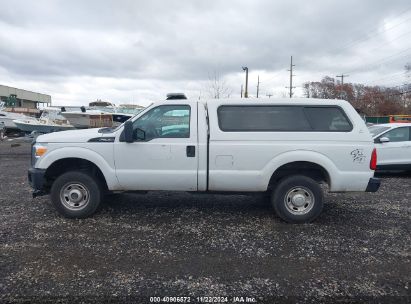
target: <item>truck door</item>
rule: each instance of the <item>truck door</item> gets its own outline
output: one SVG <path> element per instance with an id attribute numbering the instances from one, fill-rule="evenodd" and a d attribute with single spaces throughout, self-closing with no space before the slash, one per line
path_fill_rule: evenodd
<path id="1" fill-rule="evenodd" d="M 121 187 L 125 190 L 164 190 L 197 191 L 198 152 L 197 135 L 197 103 L 185 101 L 180 103 L 169 102 L 165 104 L 154 107 L 133 121 L 133 130 L 134 142 L 130 143 L 116 141 L 114 145 L 114 152 L 116 172 Z"/>

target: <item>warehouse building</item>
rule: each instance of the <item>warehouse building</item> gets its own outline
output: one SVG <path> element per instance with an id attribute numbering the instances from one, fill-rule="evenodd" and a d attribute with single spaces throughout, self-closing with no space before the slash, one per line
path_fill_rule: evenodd
<path id="1" fill-rule="evenodd" d="M 41 103 L 44 106 L 51 106 L 51 96 L 46 94 L 38 93 L 21 89 L 16 88 L 3 85 L 0 85 L 0 102 L 4 102 L 4 106 L 10 110 L 15 112 L 28 113 L 32 113 L 37 112 Z"/>

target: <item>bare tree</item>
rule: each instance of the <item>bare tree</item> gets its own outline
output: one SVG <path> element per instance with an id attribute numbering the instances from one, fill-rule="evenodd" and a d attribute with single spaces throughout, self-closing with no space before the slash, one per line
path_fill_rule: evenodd
<path id="1" fill-rule="evenodd" d="M 215 70 L 212 74 L 208 76 L 209 80 L 206 89 L 206 91 L 211 98 L 219 99 L 222 98 L 229 98 L 232 93 L 232 89 L 228 87 L 226 80 L 222 77 L 221 77 L 220 73 Z"/>
<path id="2" fill-rule="evenodd" d="M 404 86 L 403 87 L 403 97 L 404 109 L 404 113 L 411 113 L 411 63 L 408 62 L 405 66 L 405 77 L 406 77 Z"/>
<path id="3" fill-rule="evenodd" d="M 406 114 L 410 112 L 411 108 L 408 104 L 408 96 L 406 95 L 409 90 L 401 89 L 397 87 L 373 86 L 369 86 L 357 83 L 344 83 L 344 94 L 345 100 L 349 101 L 354 107 L 358 111 L 366 115 L 379 116 L 377 115 L 400 114 Z M 303 85 L 304 91 L 306 97 L 316 98 L 333 99 L 338 97 L 342 88 L 340 83 L 336 84 L 333 78 L 326 76 L 320 81 L 308 82 Z"/>
<path id="4" fill-rule="evenodd" d="M 289 92 L 287 91 L 281 90 L 283 91 L 279 92 L 279 96 L 282 98 L 289 98 Z"/>
<path id="5" fill-rule="evenodd" d="M 303 87 L 304 89 L 304 93 L 306 97 L 316 98 L 331 99 L 335 99 L 338 94 L 337 87 L 336 87 L 334 78 L 328 77 L 330 76 L 325 76 L 320 82 L 316 81 L 317 82 L 309 82 L 305 83 Z"/>

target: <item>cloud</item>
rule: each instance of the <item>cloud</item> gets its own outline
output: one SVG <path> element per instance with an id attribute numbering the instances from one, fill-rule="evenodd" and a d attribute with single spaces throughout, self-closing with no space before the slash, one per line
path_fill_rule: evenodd
<path id="1" fill-rule="evenodd" d="M 131 102 L 134 98 L 146 102 L 163 97 L 169 91 L 184 91 L 193 97 L 199 96 L 206 86 L 208 75 L 215 70 L 225 76 L 235 95 L 239 95 L 243 75 L 240 66 L 247 65 L 250 69 L 250 93 L 254 90 L 257 74 L 263 82 L 262 89 L 281 94 L 288 79 L 286 70 L 289 63 L 289 56 L 293 54 L 296 65 L 296 84 L 300 86 L 304 81 L 317 80 L 327 74 L 332 76 L 347 71 L 353 71 L 348 80 L 365 82 L 399 72 L 410 56 L 411 52 L 405 52 L 385 63 L 383 59 L 411 48 L 409 28 L 411 24 L 411 11 L 405 12 L 408 1 L 301 1 L 151 1 L 12 1 L 0 0 L 0 77 L 2 83 L 51 94 L 54 102 L 84 104 L 96 98 L 109 99 L 115 102 Z"/>

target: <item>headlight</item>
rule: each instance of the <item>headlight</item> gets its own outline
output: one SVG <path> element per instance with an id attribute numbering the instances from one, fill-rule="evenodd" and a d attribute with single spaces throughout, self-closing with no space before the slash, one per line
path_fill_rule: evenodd
<path id="1" fill-rule="evenodd" d="M 33 147 L 33 155 L 35 159 L 37 159 L 44 155 L 47 151 L 47 145 L 42 143 L 36 143 Z"/>

